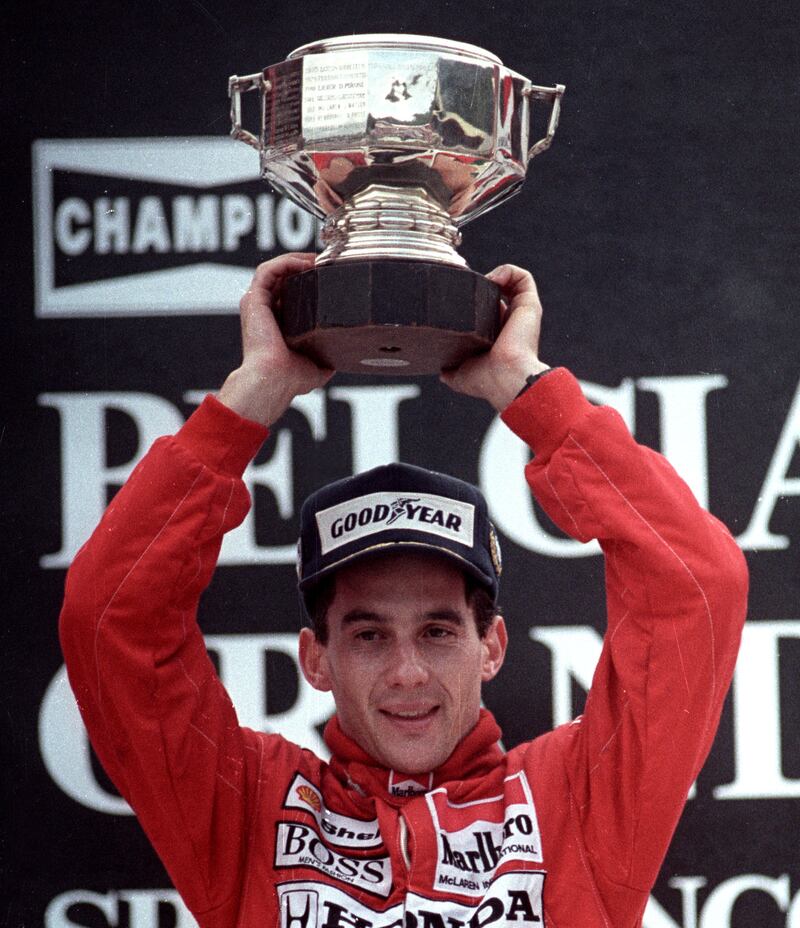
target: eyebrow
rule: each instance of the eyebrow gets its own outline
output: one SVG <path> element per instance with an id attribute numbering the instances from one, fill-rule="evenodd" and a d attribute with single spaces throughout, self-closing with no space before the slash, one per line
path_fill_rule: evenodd
<path id="1" fill-rule="evenodd" d="M 370 622 L 380 624 L 388 623 L 389 617 L 384 614 L 367 610 L 354 609 L 349 611 L 343 616 L 341 621 L 343 627 L 360 622 Z M 423 621 L 432 621 L 447 622 L 454 625 L 460 626 L 464 624 L 464 617 L 454 609 L 445 608 L 432 610 L 423 615 Z"/>

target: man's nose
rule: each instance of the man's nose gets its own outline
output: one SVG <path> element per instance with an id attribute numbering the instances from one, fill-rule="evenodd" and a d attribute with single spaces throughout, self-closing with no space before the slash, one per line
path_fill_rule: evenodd
<path id="1" fill-rule="evenodd" d="M 414 642 L 399 642 L 391 651 L 386 671 L 387 679 L 390 685 L 408 687 L 419 686 L 424 684 L 428 681 L 429 671 L 423 656 Z"/>

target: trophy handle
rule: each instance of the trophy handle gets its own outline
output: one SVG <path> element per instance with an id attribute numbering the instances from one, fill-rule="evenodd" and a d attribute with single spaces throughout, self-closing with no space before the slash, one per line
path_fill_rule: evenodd
<path id="1" fill-rule="evenodd" d="M 236 75 L 229 77 L 228 92 L 231 101 L 231 108 L 230 112 L 232 127 L 230 135 L 235 139 L 246 143 L 257 150 L 261 150 L 261 143 L 258 137 L 242 127 L 241 102 L 241 94 L 247 92 L 263 88 L 265 92 L 271 90 L 271 82 L 265 79 L 262 71 L 254 74 L 240 77 Z"/>
<path id="2" fill-rule="evenodd" d="M 532 85 L 527 86 L 521 93 L 533 100 L 539 100 L 551 103 L 551 112 L 545 137 L 536 142 L 528 151 L 528 160 L 545 151 L 550 147 L 558 125 L 560 113 L 561 99 L 565 90 L 565 85 L 558 84 L 550 88 Z"/>

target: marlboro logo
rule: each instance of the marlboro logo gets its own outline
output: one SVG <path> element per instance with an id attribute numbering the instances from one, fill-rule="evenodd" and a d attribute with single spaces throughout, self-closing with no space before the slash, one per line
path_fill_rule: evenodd
<path id="1" fill-rule="evenodd" d="M 434 889 L 475 897 L 483 896 L 498 872 L 509 863 L 517 869 L 541 864 L 542 858 L 539 828 L 531 792 L 524 771 L 506 779 L 504 794 L 464 804 L 452 804 L 443 788 L 430 793 L 427 800 L 437 834 L 438 855 Z"/>
<path id="2" fill-rule="evenodd" d="M 259 181 L 258 154 L 226 138 L 189 138 L 39 141 L 33 147 L 36 277 L 36 313 L 41 316 L 143 315 L 183 313 L 234 312 L 258 262 L 285 250 L 315 250 L 315 218 Z"/>
<path id="3" fill-rule="evenodd" d="M 400 779 L 393 769 L 391 770 L 389 776 L 388 790 L 391 795 L 403 797 L 423 794 L 431 790 L 433 783 L 433 774 L 431 773 L 416 777 L 409 775 L 400 775 L 404 778 Z"/>

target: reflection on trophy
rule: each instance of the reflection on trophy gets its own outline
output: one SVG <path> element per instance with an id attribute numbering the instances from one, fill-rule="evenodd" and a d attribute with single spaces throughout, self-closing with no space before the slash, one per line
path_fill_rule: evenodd
<path id="1" fill-rule="evenodd" d="M 232 135 L 259 150 L 262 176 L 277 190 L 324 221 L 321 235 L 325 246 L 312 269 L 287 279 L 277 306 L 278 320 L 289 346 L 340 372 L 433 374 L 491 347 L 499 328 L 499 287 L 468 267 L 457 251 L 461 226 L 520 190 L 530 159 L 549 147 L 557 126 L 563 86 L 540 87 L 507 68 L 492 54 L 471 45 L 430 37 L 392 34 L 349 36 L 311 43 L 293 51 L 285 61 L 252 75 L 230 77 Z M 261 126 L 258 136 L 242 127 L 242 93 L 259 91 Z M 533 103 L 550 104 L 544 137 L 530 145 Z"/>

